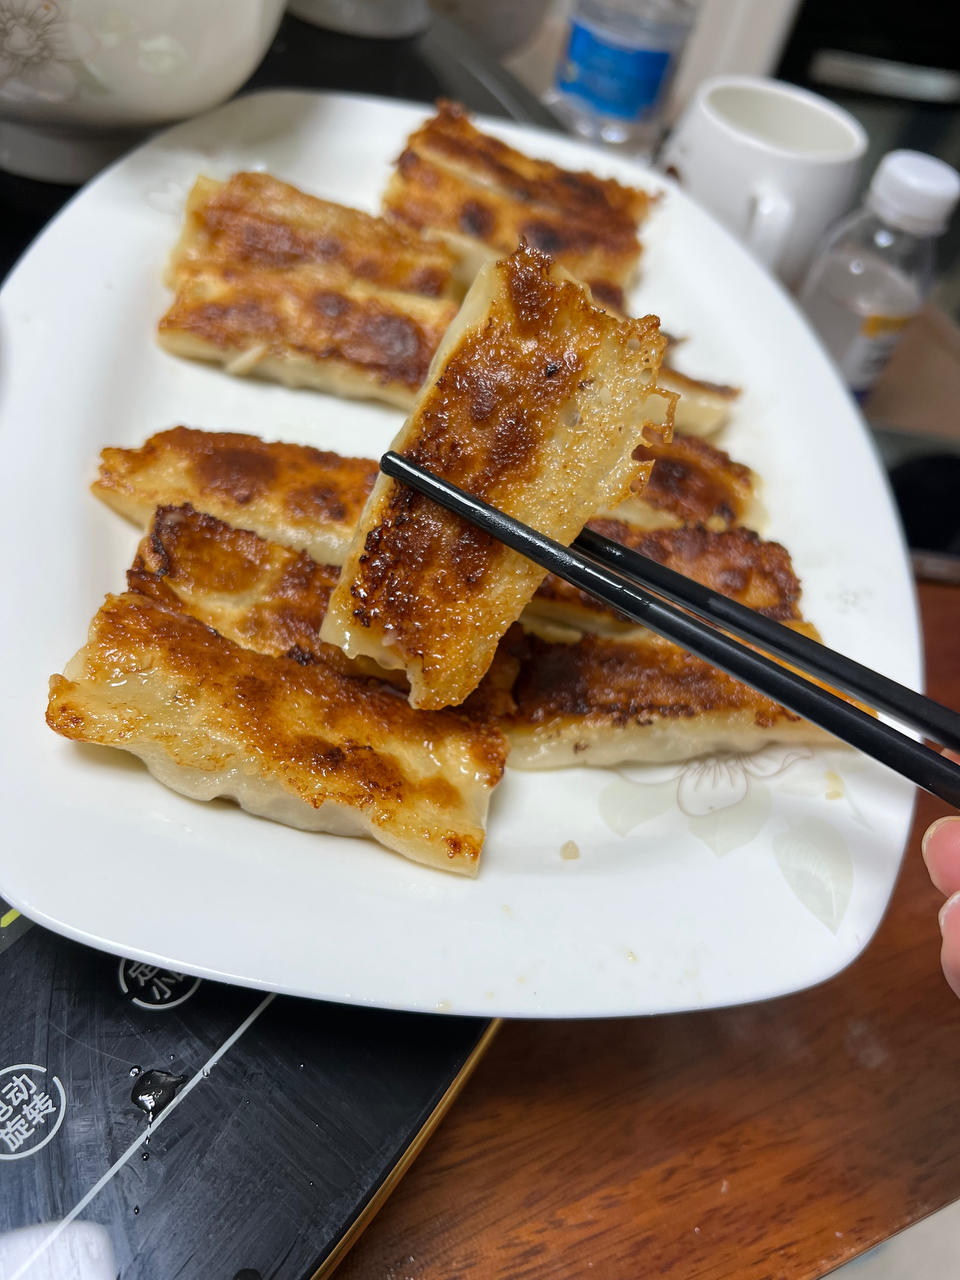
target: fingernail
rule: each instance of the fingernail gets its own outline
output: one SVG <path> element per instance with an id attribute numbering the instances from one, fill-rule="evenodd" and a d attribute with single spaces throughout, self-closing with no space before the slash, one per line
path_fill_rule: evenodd
<path id="1" fill-rule="evenodd" d="M 922 856 L 925 858 L 930 840 L 936 832 L 949 823 L 960 823 L 960 818 L 950 815 L 948 815 L 937 820 L 929 827 L 922 838 L 921 849 Z"/>
<path id="2" fill-rule="evenodd" d="M 957 891 L 943 904 L 938 915 L 938 919 L 941 933 L 942 935 L 944 931 L 948 914 L 960 903 L 960 891 Z"/>

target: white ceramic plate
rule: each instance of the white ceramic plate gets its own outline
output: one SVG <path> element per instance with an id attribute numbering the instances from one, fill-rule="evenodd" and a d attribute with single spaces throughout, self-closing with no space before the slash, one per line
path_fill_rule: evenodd
<path id="1" fill-rule="evenodd" d="M 163 789 L 132 757 L 55 738 L 43 721 L 47 678 L 77 650 L 105 591 L 120 590 L 139 535 L 87 492 L 102 445 L 133 445 L 174 423 L 247 431 L 375 457 L 401 422 L 397 411 L 234 378 L 159 352 L 151 332 L 167 301 L 159 276 L 194 176 L 262 167 L 327 197 L 375 210 L 392 161 L 424 109 L 362 98 L 275 91 L 238 101 L 157 137 L 89 185 L 42 235 L 6 283 L 0 307 L 0 416 L 5 496 L 0 510 L 3 683 L 1 893 L 30 918 L 88 944 L 200 975 L 303 995 L 400 1008 L 483 1014 L 573 1016 L 647 1013 L 743 1002 L 805 987 L 835 974 L 861 951 L 879 922 L 892 889 L 911 815 L 912 788 L 854 753 L 767 750 L 756 756 L 652 769 L 508 773 L 493 801 L 481 875 L 473 882 L 420 868 L 370 842 L 304 834 L 251 817 L 226 803 L 195 803 Z M 689 370 L 747 388 L 724 443 L 764 477 L 771 536 L 787 542 L 805 586 L 804 607 L 828 643 L 914 687 L 919 680 L 918 634 L 911 580 L 888 490 L 857 414 L 789 300 L 731 238 L 671 186 L 647 229 L 644 275 L 633 306 L 658 312 L 669 331 L 693 335 L 681 351 Z M 662 180 L 572 140 L 488 121 L 490 130 L 538 155 L 661 189 Z M 572 839 L 580 857 L 560 856 Z"/>

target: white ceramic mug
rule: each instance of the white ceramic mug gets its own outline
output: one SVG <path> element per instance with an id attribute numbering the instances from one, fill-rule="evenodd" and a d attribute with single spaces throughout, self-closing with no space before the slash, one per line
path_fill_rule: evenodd
<path id="1" fill-rule="evenodd" d="M 659 163 L 695 199 L 737 235 L 763 263 L 790 285 L 797 283 L 828 226 L 849 207 L 868 139 L 862 127 L 851 115 L 819 96 L 783 82 L 750 76 L 722 76 L 705 81 L 669 139 Z"/>

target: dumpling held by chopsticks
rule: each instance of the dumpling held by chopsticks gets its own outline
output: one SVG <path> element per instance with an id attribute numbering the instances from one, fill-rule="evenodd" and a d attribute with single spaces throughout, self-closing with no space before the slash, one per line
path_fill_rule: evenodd
<path id="1" fill-rule="evenodd" d="M 428 376 L 392 449 L 560 541 L 571 543 L 594 512 L 617 504 L 650 465 L 631 456 L 649 427 L 658 439 L 668 435 L 673 403 L 656 383 L 664 342 L 655 316 L 622 322 L 594 305 L 587 291 L 540 252 L 523 245 L 512 256 L 482 268 L 437 353 Z M 379 477 L 363 512 L 323 625 L 322 637 L 354 656 L 362 654 L 407 673 L 412 706 L 433 709 L 459 704 L 475 689 L 492 660 L 499 640 L 535 592 L 545 572 L 467 523 L 385 476 Z"/>

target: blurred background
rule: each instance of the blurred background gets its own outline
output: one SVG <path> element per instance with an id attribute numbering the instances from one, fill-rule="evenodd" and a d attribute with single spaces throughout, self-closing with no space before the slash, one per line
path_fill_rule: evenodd
<path id="1" fill-rule="evenodd" d="M 723 74 L 750 74 L 775 77 L 804 87 L 837 103 L 860 121 L 870 139 L 856 195 L 859 200 L 883 154 L 905 147 L 936 155 L 955 167 L 960 166 L 960 41 L 944 37 L 944 8 L 934 2 L 911 5 L 907 22 L 903 4 L 879 0 L 869 6 L 869 21 L 859 7 L 826 0 L 702 0 L 695 10 L 694 25 L 680 59 L 666 106 L 666 125 L 674 124 L 705 78 Z M 525 5 L 472 5 L 454 0 L 434 0 L 437 8 L 452 15 L 500 49 L 504 65 L 539 96 L 548 96 L 566 42 L 573 0 L 548 0 Z M 931 301 L 960 318 L 960 220 L 955 219 L 938 246 L 938 281 Z M 514 45 L 502 11 L 526 15 L 515 29 L 521 40 Z M 540 16 L 532 30 L 527 26 L 534 11 Z"/>

